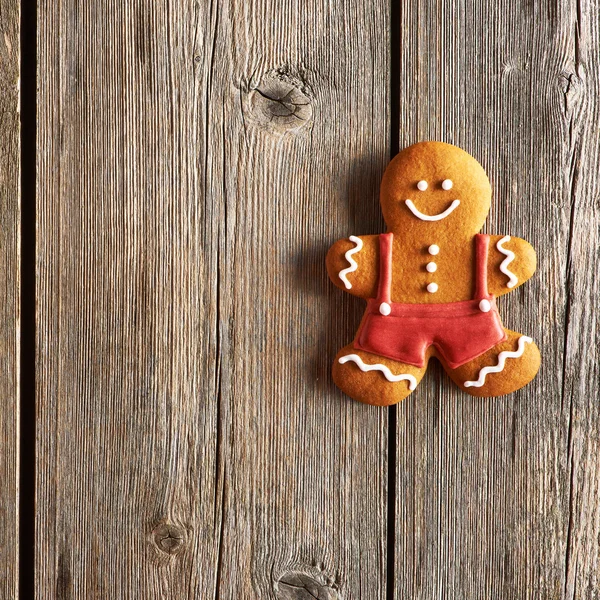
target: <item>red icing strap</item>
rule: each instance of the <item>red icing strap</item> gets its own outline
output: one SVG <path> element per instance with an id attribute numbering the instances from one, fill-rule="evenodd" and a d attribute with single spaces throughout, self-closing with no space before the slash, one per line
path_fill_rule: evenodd
<path id="1" fill-rule="evenodd" d="M 392 255 L 393 233 L 379 234 L 380 252 L 379 260 L 380 262 L 379 285 L 377 298 L 379 302 L 385 302 L 389 304 L 391 301 L 391 288 L 392 266 Z"/>
<path id="2" fill-rule="evenodd" d="M 483 234 L 477 234 L 475 237 L 475 264 L 476 271 L 475 276 L 475 299 L 480 300 L 485 298 L 489 298 L 487 283 L 487 272 L 489 240 L 489 235 Z"/>

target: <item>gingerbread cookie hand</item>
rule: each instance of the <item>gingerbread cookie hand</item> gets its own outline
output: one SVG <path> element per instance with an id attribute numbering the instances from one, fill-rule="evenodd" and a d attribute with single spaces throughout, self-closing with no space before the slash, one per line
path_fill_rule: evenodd
<path id="1" fill-rule="evenodd" d="M 381 207 L 389 232 L 376 236 L 351 237 L 336 243 L 327 254 L 328 275 L 338 287 L 368 300 L 366 311 L 353 343 L 338 352 L 333 368 L 334 381 L 349 396 L 369 404 L 388 405 L 400 401 L 412 392 L 425 374 L 429 358 L 436 357 L 454 381 L 467 393 L 479 396 L 496 396 L 513 392 L 532 380 L 540 366 L 540 354 L 532 338 L 504 328 L 494 298 L 510 291 L 530 277 L 535 269 L 535 251 L 526 241 L 506 236 L 491 236 L 478 233 L 487 217 L 491 202 L 491 185 L 481 165 L 463 150 L 441 142 L 423 142 L 407 148 L 392 160 L 383 177 L 381 188 Z"/>
<path id="2" fill-rule="evenodd" d="M 340 240 L 331 247 L 327 255 L 326 264 L 329 277 L 336 286 L 356 296 L 366 299 L 374 295 L 377 287 L 379 252 L 378 236 L 374 235 L 366 236 L 351 236 L 347 239 Z"/>
<path id="3" fill-rule="evenodd" d="M 489 291 L 496 296 L 504 295 L 524 283 L 533 276 L 536 269 L 536 254 L 534 249 L 526 240 L 510 236 L 491 235 L 490 240 L 490 248 L 488 258 L 488 271 Z"/>

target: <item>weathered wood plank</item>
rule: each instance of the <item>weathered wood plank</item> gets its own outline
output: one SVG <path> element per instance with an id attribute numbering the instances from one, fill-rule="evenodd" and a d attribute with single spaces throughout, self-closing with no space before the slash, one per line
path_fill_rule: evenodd
<path id="1" fill-rule="evenodd" d="M 18 566 L 18 484 L 19 440 L 19 334 L 20 296 L 20 147 L 19 92 L 20 43 L 19 30 L 20 14 L 18 1 L 2 0 L 0 4 L 0 30 L 2 37 L 0 44 L 0 133 L 2 137 L 2 149 L 0 156 L 0 275 L 1 282 L 0 297 L 0 409 L 0 598 L 10 600 L 17 598 Z"/>
<path id="2" fill-rule="evenodd" d="M 597 3 L 585 0 L 557 4 L 467 1 L 432 3 L 421 1 L 401 2 L 400 138 L 402 146 L 427 137 L 459 144 L 480 159 L 490 174 L 496 198 L 487 231 L 513 234 L 530 240 L 539 254 L 538 274 L 523 288 L 498 302 L 507 326 L 533 335 L 543 352 L 543 367 L 534 383 L 509 397 L 487 400 L 469 398 L 451 386 L 439 367 L 398 410 L 396 565 L 396 597 L 418 599 L 446 598 L 593 599 L 599 598 L 600 522 L 600 423 L 598 350 L 599 244 L 598 196 L 600 15 Z"/>
<path id="3" fill-rule="evenodd" d="M 600 335 L 600 311 L 597 306 L 600 295 L 600 198 L 599 188 L 600 136 L 600 5 L 589 0 L 566 5 L 559 17 L 565 32 L 563 40 L 567 44 L 570 61 L 563 67 L 562 89 L 564 97 L 563 128 L 568 131 L 568 142 L 562 147 L 561 162 L 563 198 L 562 207 L 569 220 L 569 233 L 565 262 L 560 262 L 556 271 L 565 278 L 565 297 L 566 327 L 564 336 L 563 365 L 560 399 L 563 410 L 562 431 L 566 444 L 568 475 L 567 533 L 564 551 L 564 598 L 598 599 L 600 595 L 600 355 L 597 348 Z"/>
<path id="4" fill-rule="evenodd" d="M 37 589 L 39 598 L 300 598 L 320 587 L 320 598 L 384 598 L 387 412 L 352 402 L 335 390 L 328 371 L 336 349 L 351 339 L 363 307 L 329 285 L 323 263 L 328 244 L 353 230 L 375 232 L 382 226 L 375 196 L 389 153 L 388 60 L 388 3 L 266 2 L 106 2 L 102 5 L 41 1 L 39 29 L 38 415 Z"/>
<path id="5" fill-rule="evenodd" d="M 331 362 L 338 349 L 352 337 L 363 307 L 332 288 L 323 269 L 328 244 L 356 229 L 377 230 L 380 218 L 376 203 L 379 179 L 389 156 L 388 3 L 266 2 L 232 3 L 220 17 L 214 62 L 231 66 L 215 80 L 231 110 L 224 113 L 225 138 L 238 141 L 225 147 L 224 178 L 227 190 L 225 233 L 220 276 L 224 285 L 223 310 L 245 328 L 228 330 L 229 369 L 233 370 L 234 393 L 223 396 L 224 435 L 236 440 L 222 455 L 226 495 L 220 597 L 260 597 L 303 598 L 296 572 L 311 577 L 317 587 L 331 581 L 331 590 L 321 590 L 319 597 L 360 598 L 381 598 L 385 589 L 386 485 L 386 413 L 356 404 L 339 394 L 330 378 Z M 267 98 L 285 97 L 289 89 L 290 99 L 312 110 L 291 121 L 277 117 L 283 107 Z"/>

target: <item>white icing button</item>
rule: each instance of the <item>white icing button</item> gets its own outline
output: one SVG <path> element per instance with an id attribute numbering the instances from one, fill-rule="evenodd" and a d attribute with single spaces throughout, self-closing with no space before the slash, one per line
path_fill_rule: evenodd
<path id="1" fill-rule="evenodd" d="M 479 308 L 482 312 L 486 313 L 490 311 L 491 309 L 491 305 L 490 301 L 486 299 L 482 299 L 479 304 Z"/>
<path id="2" fill-rule="evenodd" d="M 427 285 L 427 291 L 431 293 L 434 293 L 438 291 L 438 285 L 435 283 L 431 283 Z"/>
<path id="3" fill-rule="evenodd" d="M 426 266 L 426 270 L 430 273 L 432 273 L 436 272 L 437 268 L 437 264 L 434 262 L 429 262 Z"/>
<path id="4" fill-rule="evenodd" d="M 380 304 L 379 310 L 382 315 L 387 316 L 391 313 L 391 308 L 389 304 L 385 302 L 384 302 Z"/>
<path id="5" fill-rule="evenodd" d="M 442 182 L 442 188 L 445 190 L 450 190 L 453 186 L 453 182 L 449 179 L 447 179 Z"/>
<path id="6" fill-rule="evenodd" d="M 421 191 L 425 191 L 428 187 L 428 183 L 424 180 L 422 180 L 417 183 L 417 188 Z"/>
<path id="7" fill-rule="evenodd" d="M 434 244 L 430 246 L 429 246 L 428 250 L 429 254 L 434 255 L 434 256 L 438 254 L 440 250 L 439 246 L 438 246 Z"/>

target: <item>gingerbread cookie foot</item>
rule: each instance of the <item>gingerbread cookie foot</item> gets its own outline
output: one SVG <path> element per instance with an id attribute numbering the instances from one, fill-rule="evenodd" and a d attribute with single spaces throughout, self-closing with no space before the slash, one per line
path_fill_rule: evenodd
<path id="1" fill-rule="evenodd" d="M 531 337 L 505 329 L 508 338 L 484 354 L 454 370 L 447 369 L 449 376 L 465 391 L 473 396 L 489 397 L 502 396 L 513 392 L 527 385 L 535 376 L 539 369 L 541 359 L 539 350 Z"/>
<path id="2" fill-rule="evenodd" d="M 426 366 L 422 369 L 395 361 L 373 354 L 358 350 L 351 344 L 342 349 L 337 355 L 332 368 L 333 378 L 337 386 L 349 396 L 364 403 L 382 406 L 387 406 L 395 404 L 407 397 L 417 386 L 425 372 Z"/>

